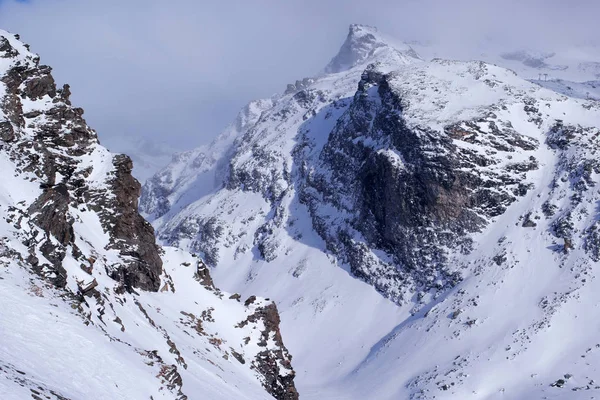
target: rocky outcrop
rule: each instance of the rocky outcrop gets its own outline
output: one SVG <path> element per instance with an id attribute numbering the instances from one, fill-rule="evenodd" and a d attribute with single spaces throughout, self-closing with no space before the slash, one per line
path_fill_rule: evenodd
<path id="1" fill-rule="evenodd" d="M 5 142 L 9 142 L 13 140 L 15 136 L 14 135 L 14 129 L 9 121 L 5 121 L 0 123 L 0 140 L 1 140 Z"/>
<path id="2" fill-rule="evenodd" d="M 70 208 L 88 208 L 98 213 L 104 230 L 111 240 L 107 248 L 120 251 L 121 259 L 109 272 L 110 276 L 121 282 L 126 290 L 140 289 L 158 291 L 162 265 L 152 226 L 139 215 L 137 208 L 141 185 L 131 176 L 132 162 L 127 156 L 114 156 L 112 163 L 113 169 L 100 176 L 94 169 L 103 167 L 89 159 L 100 155 L 97 136 L 83 118 L 83 109 L 71 106 L 69 85 L 57 89 L 50 67 L 39 64 L 39 57 L 31 54 L 21 44 L 3 37 L 0 46 L 0 55 L 12 63 L 0 79 L 6 86 L 6 92 L 0 100 L 0 115 L 5 115 L 5 120 L 0 120 L 0 139 L 4 142 L 3 151 L 7 152 L 23 172 L 32 173 L 39 182 L 41 193 L 28 209 L 42 235 L 27 240 L 32 256 L 30 260 L 35 269 L 52 270 L 53 282 L 58 286 L 65 286 L 66 280 L 61 265 L 65 252 L 78 253 L 73 230 L 74 217 Z M 35 256 L 37 247 L 49 264 Z"/>
<path id="3" fill-rule="evenodd" d="M 52 280 L 55 285 L 63 288 L 66 284 L 66 272 L 61 265 L 67 250 L 67 246 L 73 246 L 74 251 L 77 251 L 74 243 L 75 237 L 72 224 L 72 218 L 69 218 L 68 208 L 70 202 L 70 198 L 68 190 L 65 184 L 61 183 L 52 187 L 45 188 L 42 194 L 29 208 L 28 212 L 35 216 L 34 221 L 41 228 L 44 233 L 40 250 L 44 257 L 51 262 L 50 266 L 47 265 L 43 266 L 53 271 L 56 277 Z M 30 259 L 34 270 L 40 267 L 39 262 Z"/>
<path id="4" fill-rule="evenodd" d="M 162 263 L 159 253 L 159 249 L 155 242 L 154 229 L 138 212 L 138 201 L 141 189 L 141 185 L 131 174 L 133 166 L 131 159 L 124 155 L 118 155 L 113 160 L 115 171 L 114 176 L 109 182 L 115 196 L 109 200 L 96 197 L 97 204 L 100 214 L 104 220 L 104 226 L 111 226 L 111 243 L 109 247 L 117 250 L 130 261 L 124 265 L 118 267 L 110 273 L 112 278 L 122 281 L 128 291 L 135 287 L 156 292 L 159 288 Z M 107 212 L 103 210 L 115 210 L 115 212 Z"/>
<path id="5" fill-rule="evenodd" d="M 210 290 L 216 290 L 216 288 L 213 281 L 209 270 L 207 266 L 203 260 L 199 259 L 197 263 L 196 272 L 194 278 L 199 282 L 206 288 Z"/>
<path id="6" fill-rule="evenodd" d="M 273 262 L 290 251 L 284 235 L 313 247 L 315 241 L 301 236 L 313 234 L 291 226 L 307 208 L 312 227 L 332 255 L 353 273 L 399 304 L 429 292 L 433 297 L 461 281 L 461 267 L 451 259 L 470 252 L 476 246 L 472 238 L 532 189 L 532 177 L 539 168 L 540 131 L 548 122 L 547 105 L 537 87 L 516 77 L 514 72 L 481 62 L 459 62 L 443 60 L 424 62 L 408 48 L 394 49 L 374 28 L 353 25 L 340 51 L 320 77 L 297 81 L 251 126 L 240 132 L 231 149 L 218 163 L 227 166 L 227 174 L 221 174 L 223 184 L 197 198 L 192 190 L 180 185 L 177 197 L 198 200 L 192 207 L 171 207 L 157 223 L 163 240 L 205 254 L 211 266 L 223 261 L 222 254 L 234 249 L 234 259 L 245 252 L 264 262 Z M 254 198 L 249 192 L 259 194 L 266 204 L 259 215 L 242 213 L 245 199 Z M 169 171 L 170 183 L 188 177 L 171 175 L 184 167 L 179 162 L 155 176 L 156 181 Z M 161 204 L 159 191 L 156 198 L 149 192 L 147 203 Z M 472 96 L 474 101 L 464 103 L 464 96 Z M 213 201 L 223 206 L 215 208 Z"/>
<path id="7" fill-rule="evenodd" d="M 13 374 L 0 359 L 0 379 L 14 389 L 31 387 L 32 397 L 76 398 L 81 387 L 110 398 L 122 397 L 187 399 L 189 395 L 225 399 L 248 389 L 250 398 L 263 398 L 267 391 L 279 399 L 297 399 L 291 359 L 279 333 L 279 316 L 274 304 L 256 297 L 246 305 L 239 303 L 240 296 L 226 294 L 215 287 L 207 264 L 199 257 L 174 248 L 162 248 L 157 245 L 152 226 L 138 213 L 139 183 L 131 174 L 133 165 L 129 156 L 112 154 L 100 145 L 96 135 L 83 118 L 83 110 L 71 106 L 69 85 L 58 89 L 48 68 L 12 35 L 0 31 L 0 165 L 4 174 L 0 184 L 0 281 L 12 302 L 30 312 L 52 306 L 51 313 L 42 312 L 30 316 L 45 329 L 32 328 L 10 336 L 8 345 L 18 349 L 43 341 L 43 349 L 23 352 L 48 360 L 43 366 L 25 359 L 19 353 L 4 355 L 33 374 L 27 378 Z M 105 379 L 100 381 L 89 378 L 82 367 L 91 360 L 100 360 L 98 370 Z M 203 239 L 219 237 L 218 221 L 206 220 Z M 9 327 L 4 318 L 21 318 L 16 312 L 5 310 L 0 319 L 0 330 Z M 67 364 L 70 378 L 64 381 L 50 370 L 64 371 Z M 46 390 L 45 381 L 61 389 L 61 394 Z M 30 306 L 31 298 L 38 299 L 36 306 Z"/>

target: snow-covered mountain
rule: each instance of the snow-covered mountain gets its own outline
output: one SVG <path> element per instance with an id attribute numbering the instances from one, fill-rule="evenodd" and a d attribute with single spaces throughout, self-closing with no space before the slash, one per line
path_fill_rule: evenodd
<path id="1" fill-rule="evenodd" d="M 0 231 L 0 398 L 5 399 L 235 399 L 298 399 L 290 356 L 282 341 L 277 308 L 273 302 L 253 296 L 230 295 L 215 288 L 204 261 L 182 250 L 156 246 L 153 228 L 137 211 L 140 184 L 131 176 L 132 164 L 128 156 L 112 154 L 99 144 L 96 134 L 82 118 L 83 110 L 71 105 L 69 86 L 57 89 L 49 67 L 39 64 L 39 58 L 16 36 L 0 30 Z"/>
<path id="2" fill-rule="evenodd" d="M 595 276 L 600 260 L 598 156 L 600 133 L 600 102 L 575 96 L 501 67 L 479 61 L 452 61 L 419 56 L 413 47 L 395 43 L 372 28 L 352 24 L 346 42 L 321 75 L 291 83 L 281 96 L 250 103 L 227 130 L 208 146 L 184 153 L 146 183 L 140 204 L 162 241 L 202 255 L 219 286 L 246 296 L 255 293 L 275 300 L 281 313 L 281 331 L 293 356 L 298 389 L 304 399 L 513 399 L 552 398 L 586 399 L 597 395 L 600 363 L 600 343 L 596 337 L 600 284 Z"/>

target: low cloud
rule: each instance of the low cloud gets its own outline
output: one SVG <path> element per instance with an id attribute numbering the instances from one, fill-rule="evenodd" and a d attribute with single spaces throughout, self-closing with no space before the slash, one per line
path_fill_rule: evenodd
<path id="1" fill-rule="evenodd" d="M 378 26 L 383 31 L 404 40 L 443 41 L 446 45 L 464 49 L 487 40 L 495 41 L 509 48 L 533 47 L 547 49 L 596 41 L 600 34 L 596 19 L 600 12 L 600 2 L 593 0 L 570 2 L 554 0 L 493 1 L 457 0 L 358 1 L 354 0 L 307 1 L 227 0 L 216 1 L 94 0 L 0 0 L 0 27 L 20 34 L 42 57 L 43 62 L 53 66 L 57 80 L 72 84 L 74 102 L 85 108 L 88 122 L 98 130 L 101 140 L 116 144 L 123 136 L 144 137 L 166 142 L 178 148 L 190 147 L 209 141 L 229 122 L 247 101 L 282 91 L 288 82 L 317 73 L 336 52 L 343 41 L 349 24 L 355 22 Z"/>

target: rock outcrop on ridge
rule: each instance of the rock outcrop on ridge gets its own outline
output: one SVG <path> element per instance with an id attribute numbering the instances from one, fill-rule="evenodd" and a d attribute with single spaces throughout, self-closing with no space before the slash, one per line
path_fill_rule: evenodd
<path id="1" fill-rule="evenodd" d="M 297 399 L 291 357 L 283 343 L 276 306 L 272 302 L 254 297 L 255 302 L 244 304 L 217 289 L 204 262 L 189 253 L 157 245 L 153 227 L 137 212 L 141 185 L 131 174 L 133 162 L 125 155 L 113 155 L 100 145 L 96 134 L 83 119 L 83 110 L 71 105 L 69 85 L 58 88 L 49 68 L 14 35 L 0 30 L 0 211 L 0 281 L 4 307 L 0 314 L 0 329 L 3 339 L 0 348 L 0 391 L 10 398 L 26 396 L 67 399 L 84 398 L 168 398 L 173 399 L 216 398 L 258 398 Z"/>

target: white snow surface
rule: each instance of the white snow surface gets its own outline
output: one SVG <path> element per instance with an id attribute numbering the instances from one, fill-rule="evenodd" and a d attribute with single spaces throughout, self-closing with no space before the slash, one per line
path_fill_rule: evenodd
<path id="1" fill-rule="evenodd" d="M 301 90 L 290 90 L 278 98 L 262 101 L 251 123 L 230 128 L 211 145 L 185 153 L 148 182 L 142 208 L 165 242 L 218 255 L 212 274 L 218 286 L 247 295 L 254 293 L 277 300 L 282 320 L 282 334 L 293 359 L 298 390 L 303 399 L 587 399 L 600 396 L 600 339 L 596 335 L 600 318 L 600 283 L 595 276 L 600 266 L 583 251 L 584 241 L 575 239 L 573 251 L 562 253 L 562 241 L 550 234 L 550 222 L 539 210 L 546 201 L 567 207 L 574 190 L 568 183 L 553 189 L 555 175 L 566 160 L 575 164 L 599 150 L 600 104 L 592 99 L 573 97 L 540 82 L 531 83 L 511 70 L 478 61 L 463 62 L 442 60 L 422 61 L 419 57 L 405 58 L 399 63 L 388 42 L 366 27 L 377 43 L 367 57 L 306 81 Z M 391 87 L 406 102 L 403 116 L 410 126 L 442 130 L 445 125 L 481 117 L 493 107 L 500 120 L 510 124 L 517 132 L 540 142 L 537 150 L 506 155 L 503 166 L 534 155 L 540 166 L 527 177 L 534 187 L 473 238 L 476 247 L 469 255 L 453 254 L 453 263 L 465 278 L 458 286 L 418 307 L 414 301 L 396 305 L 359 280 L 326 249 L 324 241 L 314 232 L 307 208 L 297 201 L 298 168 L 292 155 L 301 132 L 312 139 L 307 158 L 316 160 L 332 129 L 351 103 L 364 69 L 370 62 L 389 75 Z M 545 144 L 552 122 L 593 128 L 574 140 L 578 144 L 563 154 Z M 598 220 L 600 193 L 593 186 L 573 211 L 575 230 L 580 232 Z M 232 183 L 232 171 L 251 174 L 269 189 L 239 187 Z M 191 237 L 178 231 L 181 226 L 195 230 L 211 219 L 221 228 L 216 235 L 203 233 Z M 532 98 L 540 102 L 544 123 L 538 126 L 524 110 L 525 103 Z M 255 243 L 266 227 L 270 230 L 270 260 L 261 257 Z M 156 187 L 166 191 L 166 213 L 157 215 Z M 531 229 L 522 226 L 523 216 L 532 211 L 537 225 Z M 386 148 L 379 150 L 399 165 L 403 164 L 402 156 Z M 477 149 L 477 145 L 455 140 L 459 148 Z M 338 210 L 331 208 L 332 222 L 343 217 Z M 274 214 L 284 222 L 280 225 L 270 224 Z M 492 258 L 501 255 L 507 260 L 499 265 Z M 558 182 L 571 182 L 566 171 Z M 565 387 L 550 386 L 562 378 Z M 592 180 L 598 183 L 598 173 L 592 172 Z"/>
<path id="2" fill-rule="evenodd" d="M 222 298 L 201 286 L 193 277 L 195 259 L 180 249 L 165 248 L 165 272 L 174 281 L 175 293 L 143 293 L 133 296 L 110 296 L 114 281 L 100 273 L 94 274 L 105 297 L 106 304 L 97 304 L 93 298 L 86 298 L 88 305 L 64 298 L 61 293 L 49 288 L 41 281 L 34 278 L 21 263 L 2 260 L 0 268 L 0 287 L 4 296 L 0 313 L 0 369 L 0 398 L 5 399 L 25 399 L 36 391 L 48 396 L 58 395 L 71 399 L 114 399 L 177 398 L 177 391 L 168 390 L 167 368 L 175 365 L 184 382 L 182 392 L 190 398 L 231 399 L 270 399 L 251 369 L 242 365 L 231 356 L 230 347 L 247 357 L 257 353 L 258 327 L 233 328 L 243 321 L 255 306 L 247 308 L 223 294 Z M 196 319 L 210 309 L 215 322 L 202 322 L 205 331 L 202 335 L 195 330 Z M 174 342 L 182 358 L 172 353 L 167 340 Z M 241 346 L 245 336 L 251 337 L 255 345 Z M 140 307 L 144 308 L 152 322 L 141 313 Z M 75 265 L 68 272 L 76 276 Z M 154 350 L 162 361 L 151 355 Z M 90 313 L 89 323 L 83 315 Z"/>
<path id="3" fill-rule="evenodd" d="M 561 79 L 545 80 L 541 80 L 532 80 L 534 83 L 570 97 L 595 100 L 600 101 L 600 80 L 580 82 L 567 81 Z"/>

